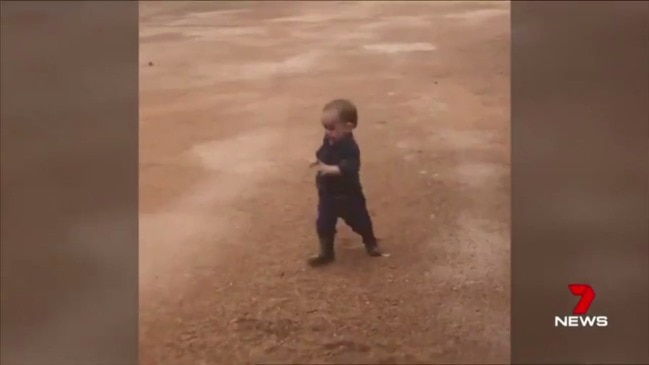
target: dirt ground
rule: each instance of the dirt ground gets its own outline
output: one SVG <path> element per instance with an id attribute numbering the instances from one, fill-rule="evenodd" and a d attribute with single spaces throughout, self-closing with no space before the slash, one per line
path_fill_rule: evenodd
<path id="1" fill-rule="evenodd" d="M 141 2 L 140 45 L 140 353 L 142 364 L 351 363 L 509 363 L 510 184 L 509 179 L 509 2 L 475 2 L 289 2 L 285 3 Z M 366 257 L 359 239 L 340 222 L 337 241 L 338 261 L 321 271 L 307 268 L 304 259 L 316 252 L 315 219 L 316 199 L 313 172 L 306 167 L 323 136 L 318 115 L 323 104 L 336 96 L 350 98 L 359 106 L 360 122 L 357 134 L 363 157 L 362 178 L 381 245 L 391 256 L 375 259 Z"/>

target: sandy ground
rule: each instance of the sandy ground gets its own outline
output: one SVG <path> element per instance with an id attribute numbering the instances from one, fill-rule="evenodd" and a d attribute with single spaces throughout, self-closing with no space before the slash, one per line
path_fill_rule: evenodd
<path id="1" fill-rule="evenodd" d="M 505 2 L 297 2 L 283 3 L 141 2 L 140 45 L 140 349 L 142 364 L 348 363 L 509 363 L 509 237 L 509 4 Z M 322 136 L 318 113 L 324 103 L 338 96 L 356 101 L 361 117 L 357 136 L 363 152 L 362 177 L 378 236 L 390 257 L 375 259 L 366 258 L 358 237 L 340 223 L 337 263 L 320 271 L 307 268 L 304 260 L 316 251 L 314 225 L 316 197 L 312 171 L 306 168 Z"/>

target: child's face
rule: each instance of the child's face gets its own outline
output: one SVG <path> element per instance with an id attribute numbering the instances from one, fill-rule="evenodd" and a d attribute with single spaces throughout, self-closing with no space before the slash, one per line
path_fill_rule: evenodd
<path id="1" fill-rule="evenodd" d="M 336 112 L 334 111 L 324 111 L 322 118 L 322 124 L 325 130 L 325 134 L 328 140 L 332 143 L 340 139 L 349 133 L 353 130 L 353 126 L 351 124 L 340 121 Z"/>

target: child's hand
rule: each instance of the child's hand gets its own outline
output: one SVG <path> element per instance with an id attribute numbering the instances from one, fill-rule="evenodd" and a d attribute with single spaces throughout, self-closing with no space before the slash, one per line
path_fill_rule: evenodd
<path id="1" fill-rule="evenodd" d="M 321 162 L 320 162 L 317 167 L 319 172 L 325 175 L 331 175 L 340 174 L 340 170 L 338 166 L 334 165 L 328 165 Z"/>
<path id="2" fill-rule="evenodd" d="M 314 162 L 310 163 L 309 167 L 311 168 L 316 167 L 318 171 L 319 172 L 324 175 L 336 174 L 340 174 L 341 172 L 338 166 L 334 165 L 328 165 L 319 160 Z"/>

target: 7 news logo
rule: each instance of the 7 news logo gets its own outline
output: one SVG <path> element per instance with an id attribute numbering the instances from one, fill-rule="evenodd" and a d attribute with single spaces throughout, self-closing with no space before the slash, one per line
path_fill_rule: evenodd
<path id="1" fill-rule="evenodd" d="M 571 293 L 576 296 L 579 296 L 580 298 L 573 310 L 573 315 L 569 316 L 555 316 L 554 321 L 554 327 L 608 327 L 608 318 L 605 316 L 588 316 L 587 313 L 595 297 L 595 292 L 589 284 L 569 284 L 568 287 Z"/>

